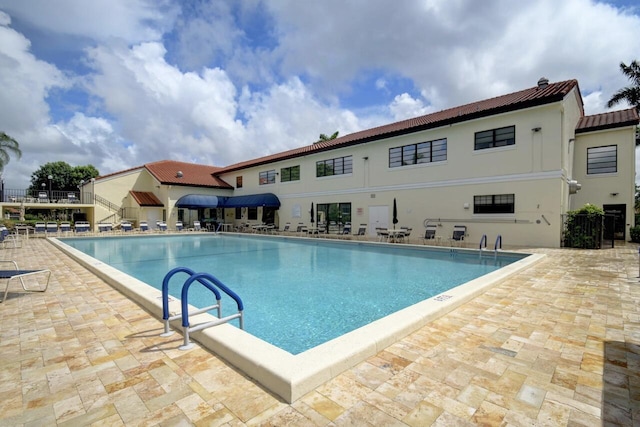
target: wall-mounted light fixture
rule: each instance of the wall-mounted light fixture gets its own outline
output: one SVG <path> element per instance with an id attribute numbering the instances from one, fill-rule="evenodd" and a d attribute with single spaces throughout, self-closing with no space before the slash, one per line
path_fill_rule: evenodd
<path id="1" fill-rule="evenodd" d="M 616 192 L 611 192 L 610 195 L 615 197 L 616 196 L 620 193 Z"/>
<path id="2" fill-rule="evenodd" d="M 368 156 L 364 156 L 366 157 L 362 157 L 363 160 L 368 160 Z"/>
<path id="3" fill-rule="evenodd" d="M 533 129 L 532 127 L 532 132 L 539 132 L 541 131 L 541 127 L 534 127 Z"/>

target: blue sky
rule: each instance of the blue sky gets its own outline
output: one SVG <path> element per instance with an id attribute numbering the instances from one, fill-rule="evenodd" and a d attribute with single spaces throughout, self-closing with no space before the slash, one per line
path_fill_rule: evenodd
<path id="1" fill-rule="evenodd" d="M 246 1 L 169 0 L 0 0 L 0 129 L 18 140 L 24 157 L 12 160 L 2 173 L 7 188 L 27 187 L 31 173 L 48 161 L 64 161 L 74 166 L 93 164 L 103 175 L 158 160 L 169 159 L 221 166 L 313 143 L 320 133 L 347 133 L 534 86 L 542 75 L 553 81 L 578 78 L 588 115 L 604 111 L 611 94 L 628 83 L 619 70 L 619 63 L 640 59 L 640 8 L 633 1 L 540 0 L 523 3 L 510 0 L 409 0 L 398 2 L 368 0 L 307 2 L 296 0 Z"/>

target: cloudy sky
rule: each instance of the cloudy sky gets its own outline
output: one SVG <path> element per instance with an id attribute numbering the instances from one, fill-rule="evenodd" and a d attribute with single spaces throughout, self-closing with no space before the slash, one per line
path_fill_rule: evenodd
<path id="1" fill-rule="evenodd" d="M 0 129 L 17 139 L 24 154 L 20 160 L 13 158 L 2 174 L 7 188 L 26 188 L 33 172 L 46 162 L 64 161 L 73 166 L 93 164 L 102 175 L 159 160 L 169 159 L 221 166 L 313 143 L 321 133 L 347 133 L 534 86 L 542 75 L 553 81 L 578 78 L 587 115 L 606 111 L 606 102 L 617 89 L 630 84 L 619 71 L 619 63 L 640 59 L 640 8 L 635 0 L 537 0 L 526 2 L 507 0 L 335 0 L 313 1 L 287 0 L 0 0 Z"/>

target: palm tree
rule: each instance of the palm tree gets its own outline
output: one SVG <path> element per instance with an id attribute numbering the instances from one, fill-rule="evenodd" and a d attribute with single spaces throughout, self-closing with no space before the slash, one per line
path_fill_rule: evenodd
<path id="1" fill-rule="evenodd" d="M 334 132 L 331 136 L 327 136 L 326 134 L 322 133 L 319 135 L 319 140 L 316 142 L 324 142 L 336 139 L 338 137 L 339 133 L 339 131 Z"/>
<path id="2" fill-rule="evenodd" d="M 612 107 L 620 102 L 625 101 L 636 108 L 637 111 L 640 112 L 640 64 L 637 60 L 633 60 L 628 66 L 623 62 L 620 63 L 620 68 L 623 74 L 631 80 L 632 84 L 617 91 L 610 99 L 607 104 L 608 107 Z"/>
<path id="3" fill-rule="evenodd" d="M 22 154 L 19 147 L 19 143 L 13 138 L 8 135 L 4 132 L 0 132 L 0 174 L 5 166 L 9 163 L 10 159 L 10 152 L 20 158 Z"/>

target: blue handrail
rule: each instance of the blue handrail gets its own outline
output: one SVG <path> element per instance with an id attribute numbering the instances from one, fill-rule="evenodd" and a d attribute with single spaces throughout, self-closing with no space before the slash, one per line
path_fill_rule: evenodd
<path id="1" fill-rule="evenodd" d="M 182 326 L 185 328 L 189 328 L 188 309 L 188 292 L 189 288 L 194 281 L 197 281 L 213 292 L 217 294 L 218 292 L 216 288 L 217 287 L 224 292 L 236 302 L 238 311 L 241 314 L 244 308 L 243 303 L 240 297 L 212 275 L 205 273 L 195 273 L 183 285 L 181 296 L 182 312 Z M 242 317 L 240 317 L 241 329 L 243 326 L 242 321 Z"/>
<path id="2" fill-rule="evenodd" d="M 169 282 L 171 278 L 176 274 L 182 272 L 186 272 L 190 277 L 197 273 L 192 270 L 186 267 L 176 267 L 167 273 L 163 279 L 162 288 L 163 317 L 163 320 L 168 320 L 170 316 L 169 315 L 168 292 Z M 218 303 L 221 299 L 221 294 L 216 288 L 212 289 Z"/>
<path id="3" fill-rule="evenodd" d="M 199 331 L 206 328 L 226 323 L 234 319 L 239 318 L 240 328 L 244 330 L 243 314 L 244 306 L 240 297 L 234 292 L 212 275 L 205 273 L 196 273 L 192 270 L 186 267 L 177 267 L 168 272 L 163 279 L 162 288 L 163 315 L 164 325 L 164 333 L 160 336 L 169 336 L 173 333 L 170 329 L 169 322 L 181 318 L 184 335 L 184 343 L 179 349 L 186 350 L 193 346 L 189 339 L 190 332 Z M 216 296 L 216 304 L 208 307 L 204 307 L 191 312 L 188 311 L 188 292 L 191 285 L 196 281 L 211 291 Z M 182 272 L 187 273 L 189 277 L 182 286 L 181 295 L 181 314 L 176 316 L 170 316 L 169 311 L 169 298 L 168 291 L 170 279 L 176 274 Z M 229 316 L 222 317 L 221 304 L 221 295 L 220 290 L 236 301 L 238 312 Z M 217 319 L 199 324 L 193 327 L 190 326 L 189 320 L 189 316 L 204 313 L 213 309 L 217 309 Z"/>
<path id="4" fill-rule="evenodd" d="M 182 314 L 178 315 L 170 316 L 169 309 L 169 294 L 168 289 L 170 280 L 175 274 L 183 272 L 188 274 L 191 277 L 196 273 L 192 270 L 185 267 L 177 267 L 168 272 L 163 279 L 162 288 L 163 317 L 164 325 L 164 332 L 160 335 L 166 337 L 174 334 L 170 327 L 170 322 L 178 319 L 182 317 Z M 217 308 L 217 317 L 221 319 L 222 313 L 221 294 L 215 289 L 212 290 L 216 298 L 216 304 L 202 308 L 191 313 L 193 315 L 203 313 Z"/>

